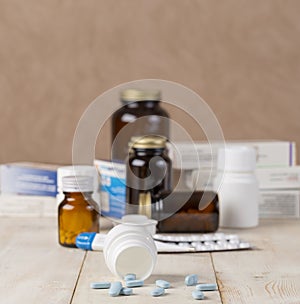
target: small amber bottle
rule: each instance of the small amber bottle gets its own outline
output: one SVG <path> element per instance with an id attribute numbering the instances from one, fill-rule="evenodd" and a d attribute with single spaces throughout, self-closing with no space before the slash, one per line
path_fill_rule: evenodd
<path id="1" fill-rule="evenodd" d="M 92 199 L 93 187 L 93 178 L 89 176 L 67 176 L 62 179 L 63 188 L 63 192 L 65 196 L 64 200 L 59 204 L 58 211 L 58 220 L 59 244 L 68 247 L 76 247 L 76 239 L 77 235 L 83 232 L 99 232 L 99 216 L 97 203 Z"/>

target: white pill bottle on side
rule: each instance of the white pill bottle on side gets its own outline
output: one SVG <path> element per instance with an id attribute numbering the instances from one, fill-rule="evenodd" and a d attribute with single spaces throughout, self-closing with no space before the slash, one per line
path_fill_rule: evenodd
<path id="1" fill-rule="evenodd" d="M 157 249 L 150 233 L 144 226 L 132 223 L 123 223 L 114 227 L 107 235 L 104 242 L 104 246 L 103 250 L 105 261 L 110 271 L 116 276 L 123 279 L 126 274 L 131 273 L 135 273 L 138 280 L 144 280 L 150 276 L 155 266 L 157 257 Z"/>
<path id="2" fill-rule="evenodd" d="M 220 222 L 220 227 L 235 228 L 248 228 L 258 226 L 258 213 L 259 191 L 258 182 L 255 175 L 256 161 L 256 153 L 254 148 L 249 146 L 232 145 L 225 148 L 220 149 L 218 153 L 218 174 L 214 182 L 214 189 L 218 194 L 219 200 Z"/>

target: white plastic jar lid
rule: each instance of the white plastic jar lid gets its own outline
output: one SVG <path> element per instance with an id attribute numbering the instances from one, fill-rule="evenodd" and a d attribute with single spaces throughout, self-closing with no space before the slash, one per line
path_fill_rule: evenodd
<path id="1" fill-rule="evenodd" d="M 219 149 L 218 154 L 218 170 L 221 170 L 235 172 L 245 172 L 254 171 L 256 167 L 256 152 L 254 148 L 250 146 L 240 145 L 229 145 L 225 148 Z"/>
<path id="2" fill-rule="evenodd" d="M 62 188 L 63 192 L 93 192 L 94 188 L 93 183 L 93 178 L 90 176 L 66 176 L 62 178 Z"/>
<path id="3" fill-rule="evenodd" d="M 95 183 L 96 180 L 97 182 L 97 170 L 95 166 L 81 165 L 78 165 L 74 166 L 67 166 L 59 167 L 57 171 L 57 179 L 58 187 L 60 188 L 62 185 L 62 178 L 65 176 L 89 176 L 93 177 Z"/>

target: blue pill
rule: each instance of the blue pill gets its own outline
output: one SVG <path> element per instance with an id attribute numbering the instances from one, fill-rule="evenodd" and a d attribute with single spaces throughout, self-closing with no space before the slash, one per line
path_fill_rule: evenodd
<path id="1" fill-rule="evenodd" d="M 196 274 L 192 274 L 185 277 L 185 284 L 188 286 L 192 286 L 197 284 L 198 282 L 198 275 Z"/>
<path id="2" fill-rule="evenodd" d="M 144 281 L 142 280 L 128 280 L 130 281 L 126 281 L 126 287 L 140 287 L 144 285 Z"/>
<path id="3" fill-rule="evenodd" d="M 115 297 L 119 295 L 121 291 L 122 287 L 122 286 L 121 282 L 118 281 L 116 282 L 111 283 L 111 285 L 109 291 L 109 295 L 113 297 Z"/>
<path id="4" fill-rule="evenodd" d="M 136 280 L 136 274 L 130 273 L 128 275 L 127 273 L 124 277 L 124 279 L 125 281 Z"/>
<path id="5" fill-rule="evenodd" d="M 212 291 L 217 290 L 217 284 L 211 283 L 213 284 L 197 284 L 196 286 L 196 290 L 203 291 Z"/>
<path id="6" fill-rule="evenodd" d="M 95 289 L 106 289 L 110 288 L 111 284 L 110 282 L 93 282 L 90 284 L 90 288 Z"/>
<path id="7" fill-rule="evenodd" d="M 128 296 L 133 294 L 133 292 L 132 288 L 122 288 L 120 292 L 120 295 L 124 295 Z"/>
<path id="8" fill-rule="evenodd" d="M 156 280 L 156 286 L 159 287 L 166 289 L 170 287 L 170 283 L 168 281 L 162 280 Z"/>
<path id="9" fill-rule="evenodd" d="M 156 287 L 156 288 L 152 290 L 150 294 L 152 295 L 150 296 L 157 297 L 163 295 L 165 291 L 165 289 L 160 287 Z"/>
<path id="10" fill-rule="evenodd" d="M 202 300 L 204 299 L 204 295 L 202 291 L 196 290 L 195 289 L 192 293 L 192 297 L 197 300 Z"/>

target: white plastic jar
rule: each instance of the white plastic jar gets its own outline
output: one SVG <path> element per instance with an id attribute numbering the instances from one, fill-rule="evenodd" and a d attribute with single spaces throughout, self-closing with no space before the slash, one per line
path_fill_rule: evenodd
<path id="1" fill-rule="evenodd" d="M 214 188 L 219 197 L 220 223 L 220 227 L 237 228 L 243 228 L 254 227 L 258 225 L 258 212 L 259 190 L 257 179 L 255 175 L 256 159 L 256 154 L 254 148 L 247 146 L 232 145 L 218 151 L 218 174 L 214 183 Z"/>
<path id="2" fill-rule="evenodd" d="M 150 276 L 155 266 L 157 257 L 157 249 L 150 233 L 144 226 L 128 223 L 123 223 L 116 226 L 112 229 L 110 231 L 105 238 L 103 251 L 106 264 L 111 272 L 116 276 L 123 279 L 126 274 L 131 273 L 135 273 L 138 280 L 144 280 Z"/>

